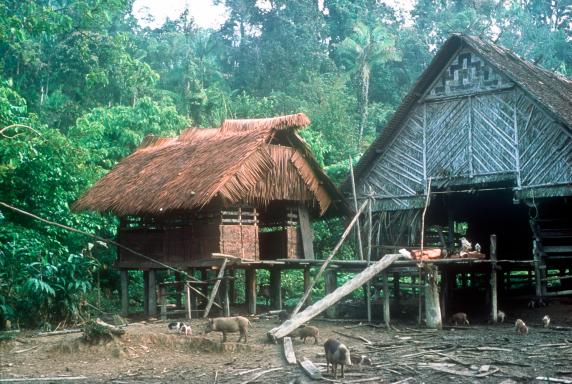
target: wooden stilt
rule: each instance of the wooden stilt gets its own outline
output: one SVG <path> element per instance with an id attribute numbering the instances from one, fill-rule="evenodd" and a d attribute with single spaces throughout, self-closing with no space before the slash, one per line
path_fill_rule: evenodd
<path id="1" fill-rule="evenodd" d="M 149 318 L 149 271 L 143 271 L 143 275 L 144 301 L 144 314 L 145 318 Z"/>
<path id="2" fill-rule="evenodd" d="M 422 292 L 423 291 L 421 288 L 423 285 L 423 279 L 422 270 L 423 269 L 419 268 L 418 280 L 418 284 L 416 284 L 420 287 L 418 290 L 418 325 L 421 326 L 422 324 L 423 303 Z"/>
<path id="3" fill-rule="evenodd" d="M 401 302 L 400 304 L 401 299 L 400 286 L 400 274 L 396 272 L 397 273 L 393 273 L 393 282 L 394 302 L 394 307 L 397 311 L 397 313 L 400 313 L 401 307 Z"/>
<path id="4" fill-rule="evenodd" d="M 156 270 L 152 269 L 148 273 L 148 277 L 149 284 L 148 282 L 149 302 L 149 317 L 156 318 L 157 316 L 157 299 L 156 274 Z"/>
<path id="5" fill-rule="evenodd" d="M 441 284 L 441 318 L 442 322 L 445 322 L 449 298 L 450 276 L 450 272 L 446 270 L 442 271 Z"/>
<path id="6" fill-rule="evenodd" d="M 166 320 L 167 318 L 167 304 L 166 291 L 166 287 L 162 285 L 161 285 L 159 289 L 159 294 L 160 312 L 160 316 L 161 320 Z"/>
<path id="7" fill-rule="evenodd" d="M 193 294 L 191 297 L 191 290 L 188 284 L 188 282 L 185 286 L 185 293 L 186 291 L 185 300 L 185 304 L 187 316 L 187 319 L 190 320 L 192 319 L 192 310 L 193 306 L 192 301 L 192 296 L 196 297 L 197 296 Z M 196 308 L 196 307 L 197 306 L 193 307 Z"/>
<path id="8" fill-rule="evenodd" d="M 438 271 L 436 267 L 427 265 L 426 268 L 427 272 L 425 277 L 426 281 L 425 286 L 425 309 L 426 327 L 433 329 L 442 329 L 442 319 L 440 305 L 438 283 L 437 285 L 438 275 Z"/>
<path id="9" fill-rule="evenodd" d="M 224 316 L 229 318 L 230 314 L 230 288 L 231 282 L 229 278 L 228 273 L 225 273 L 223 283 L 223 302 Z"/>
<path id="10" fill-rule="evenodd" d="M 229 296 L 229 300 L 231 305 L 236 304 L 237 300 L 237 296 L 235 283 L 236 279 L 236 272 L 233 268 L 228 271 L 229 282 L 228 280 L 229 288 L 228 292 Z"/>
<path id="11" fill-rule="evenodd" d="M 275 267 L 270 270 L 270 279 L 271 293 L 272 297 L 271 304 L 272 308 L 276 310 L 281 310 L 282 308 L 281 282 L 281 268 Z"/>
<path id="12" fill-rule="evenodd" d="M 304 270 L 303 277 L 304 275 L 304 291 L 305 293 L 311 283 L 310 278 L 310 271 L 309 267 L 306 267 Z M 310 294 L 307 299 L 305 304 L 307 305 L 311 305 L 312 303 L 312 299 L 311 294 Z"/>
<path id="13" fill-rule="evenodd" d="M 387 271 L 383 271 L 382 274 L 383 297 L 383 316 L 385 324 L 388 329 L 390 328 L 390 296 Z"/>
<path id="14" fill-rule="evenodd" d="M 245 284 L 246 300 L 249 314 L 252 315 L 256 314 L 256 297 L 257 293 L 256 286 L 256 269 L 245 269 Z"/>
<path id="15" fill-rule="evenodd" d="M 176 289 L 175 298 L 175 304 L 177 309 L 181 309 L 183 307 L 182 298 L 182 293 L 184 286 L 181 284 L 176 284 L 175 289 Z M 177 272 L 175 274 L 175 280 L 179 282 L 182 280 L 181 273 Z"/>
<path id="16" fill-rule="evenodd" d="M 121 288 L 121 316 L 127 317 L 129 313 L 129 297 L 128 293 L 129 283 L 129 277 L 128 270 L 120 270 Z"/>
<path id="17" fill-rule="evenodd" d="M 491 291 L 491 309 L 492 319 L 495 324 L 498 320 L 497 318 L 498 310 L 497 281 L 497 263 L 496 265 L 497 257 L 497 242 L 496 235 L 492 234 L 490 237 L 490 249 L 491 271 L 491 277 L 490 281 Z"/>
<path id="18" fill-rule="evenodd" d="M 372 223 L 373 225 L 372 216 L 372 201 L 370 198 L 370 202 L 368 205 L 368 213 L 367 218 L 368 222 L 367 243 L 367 254 L 366 259 L 367 257 L 368 266 L 370 265 L 372 249 Z M 366 296 L 367 316 L 368 322 L 372 322 L 371 293 L 371 281 L 366 282 Z M 370 194 L 373 193 L 370 186 Z"/>
<path id="19" fill-rule="evenodd" d="M 331 269 L 326 272 L 325 283 L 325 287 L 326 295 L 328 295 L 336 290 L 337 286 L 337 271 Z M 327 318 L 336 318 L 336 306 L 333 305 L 325 310 Z"/>

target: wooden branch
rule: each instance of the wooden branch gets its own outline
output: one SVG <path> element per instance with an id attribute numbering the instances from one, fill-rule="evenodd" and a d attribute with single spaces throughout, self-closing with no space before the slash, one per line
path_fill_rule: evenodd
<path id="1" fill-rule="evenodd" d="M 559 383 L 572 384 L 572 380 L 568 379 L 558 378 L 554 378 L 542 376 L 536 377 L 536 380 L 552 382 Z"/>
<path id="2" fill-rule="evenodd" d="M 225 258 L 221 267 L 218 274 L 218 278 L 213 287 L 213 289 L 210 297 L 204 312 L 203 318 L 207 318 L 214 301 L 216 294 L 218 291 L 221 281 L 221 279 L 224 275 L 225 268 L 228 262 L 228 258 Z"/>
<path id="3" fill-rule="evenodd" d="M 396 260 L 404 256 L 400 254 L 389 254 L 362 271 L 333 292 L 307 308 L 303 311 L 294 315 L 288 320 L 281 325 L 269 331 L 268 335 L 271 340 L 279 339 L 287 335 L 300 325 L 310 320 L 318 315 L 328 308 L 335 304 L 349 294 L 362 286 L 376 276 L 383 270 L 390 266 Z"/>
<path id="4" fill-rule="evenodd" d="M 335 330 L 333 330 L 333 332 L 345 337 L 354 339 L 362 341 L 366 343 L 367 344 L 373 344 L 371 341 L 363 337 L 359 336 L 355 336 L 348 334 L 343 333 Z"/>
<path id="5" fill-rule="evenodd" d="M 78 333 L 83 331 L 80 329 L 67 329 L 67 330 L 48 332 L 42 332 L 37 334 L 36 336 L 42 337 L 44 336 L 48 336 L 61 335 L 63 334 Z"/>
<path id="6" fill-rule="evenodd" d="M 109 330 L 112 334 L 120 336 L 124 334 L 125 334 L 125 330 L 123 329 L 107 323 L 98 318 L 95 321 L 97 324 Z"/>
<path id="7" fill-rule="evenodd" d="M 342 235 L 342 236 L 331 253 L 328 257 L 323 263 L 320 269 L 315 277 L 309 285 L 306 290 L 302 298 L 292 312 L 292 316 L 296 315 L 309 296 L 317 280 L 318 281 L 328 265 L 340 248 L 344 241 L 348 235 L 351 229 L 356 222 L 363 211 L 368 204 L 369 200 L 366 200 L 362 205 Z"/>
<path id="8" fill-rule="evenodd" d="M 297 360 L 294 351 L 294 350 L 291 337 L 284 337 L 283 344 L 284 351 L 285 357 L 288 363 L 291 364 L 296 364 Z"/>

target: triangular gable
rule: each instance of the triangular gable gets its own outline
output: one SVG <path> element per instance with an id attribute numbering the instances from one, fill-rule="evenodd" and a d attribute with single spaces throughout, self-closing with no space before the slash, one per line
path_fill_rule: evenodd
<path id="1" fill-rule="evenodd" d="M 478 93 L 512 87 L 514 83 L 504 75 L 499 72 L 489 63 L 482 57 L 469 48 L 466 47 L 459 50 L 447 66 L 443 70 L 427 93 L 426 99 L 432 99 Z"/>

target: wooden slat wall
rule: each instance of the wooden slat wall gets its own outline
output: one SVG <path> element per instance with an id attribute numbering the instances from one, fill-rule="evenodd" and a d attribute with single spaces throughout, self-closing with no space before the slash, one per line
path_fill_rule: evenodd
<path id="1" fill-rule="evenodd" d="M 366 198 L 372 190 L 378 205 L 384 209 L 395 210 L 414 208 L 416 200 L 423 196 L 428 177 L 438 180 L 447 179 L 449 183 L 463 185 L 498 180 L 513 180 L 516 188 L 523 188 L 572 184 L 572 140 L 554 120 L 526 94 L 503 76 L 498 74 L 482 59 L 463 50 L 462 55 L 452 61 L 418 105 L 410 113 L 401 130 L 359 182 L 357 188 L 361 198 Z"/>

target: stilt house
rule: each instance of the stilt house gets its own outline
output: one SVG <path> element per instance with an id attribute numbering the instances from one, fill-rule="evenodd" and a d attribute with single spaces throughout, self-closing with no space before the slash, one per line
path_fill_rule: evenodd
<path id="1" fill-rule="evenodd" d="M 282 259 L 313 258 L 310 218 L 322 215 L 329 209 L 341 203 L 342 198 L 336 188 L 320 167 L 297 131 L 311 123 L 303 113 L 266 119 L 227 120 L 218 128 L 209 129 L 189 128 L 174 138 L 147 137 L 137 150 L 122 161 L 83 195 L 74 205 L 74 210 L 90 210 L 113 213 L 120 217 L 121 223 L 118 235 L 118 242 L 138 252 L 172 266 L 187 268 L 215 265 L 221 261 L 213 260 L 212 255 L 218 253 L 234 256 L 249 262 Z M 124 249 L 119 249 L 118 269 L 161 268 L 154 263 Z"/>
<path id="2" fill-rule="evenodd" d="M 531 295 L 546 296 L 572 293 L 571 280 L 566 280 L 572 273 L 572 82 L 521 58 L 507 49 L 473 36 L 453 35 L 444 44 L 403 101 L 379 136 L 368 149 L 355 168 L 355 175 L 358 199 L 374 199 L 374 239 L 378 255 L 403 247 L 419 247 L 423 211 L 429 194 L 429 204 L 425 219 L 425 246 L 432 245 L 452 251 L 460 246 L 458 239 L 462 234 L 474 245 L 479 242 L 485 255 L 490 255 L 490 236 L 495 233 L 498 243 L 496 253 L 499 260 L 508 260 L 502 267 L 500 286 L 511 284 L 511 270 L 528 270 L 530 280 L 534 274 L 536 291 L 532 288 Z M 349 199 L 352 184 L 349 178 L 343 187 Z M 476 264 L 461 271 L 471 273 L 479 270 Z"/>

